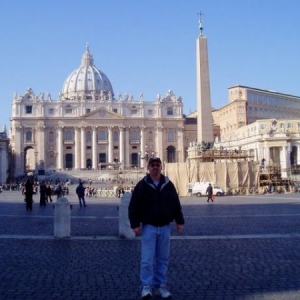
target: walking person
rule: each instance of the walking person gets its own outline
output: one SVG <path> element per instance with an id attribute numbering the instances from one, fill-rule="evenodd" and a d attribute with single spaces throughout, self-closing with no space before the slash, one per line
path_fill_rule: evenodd
<path id="1" fill-rule="evenodd" d="M 141 295 L 142 299 L 146 299 L 152 296 L 152 288 L 155 287 L 159 295 L 165 299 L 172 296 L 167 287 L 167 279 L 166 275 L 168 267 L 170 250 L 170 223 L 175 220 L 178 232 L 183 231 L 184 219 L 180 202 L 177 192 L 173 183 L 165 176 L 161 174 L 162 166 L 160 158 L 154 157 L 149 159 L 148 166 L 148 174 L 141 180 L 137 184 L 133 191 L 128 210 L 129 218 L 131 227 L 136 234 L 141 234 L 141 255 L 140 278 L 142 285 L 142 290 Z"/>
<path id="2" fill-rule="evenodd" d="M 48 200 L 50 200 L 50 202 L 52 202 L 52 198 L 51 197 L 52 193 L 52 189 L 50 185 L 48 184 L 46 187 L 46 201 L 49 202 Z"/>
<path id="3" fill-rule="evenodd" d="M 32 211 L 33 196 L 34 192 L 33 187 L 33 183 L 29 180 L 31 179 L 27 179 L 26 183 L 25 184 L 25 194 L 26 210 L 28 211 Z"/>
<path id="4" fill-rule="evenodd" d="M 60 182 L 59 182 L 55 188 L 55 194 L 57 195 L 57 199 L 58 199 L 63 196 L 63 190 L 61 185 Z"/>
<path id="5" fill-rule="evenodd" d="M 42 181 L 40 185 L 40 206 L 46 206 L 46 199 L 47 201 L 46 194 L 46 185 L 44 181 Z"/>
<path id="6" fill-rule="evenodd" d="M 208 196 L 207 201 L 208 203 L 210 199 L 213 203 L 213 189 L 211 185 L 211 184 L 210 182 L 207 188 L 206 193 Z"/>
<path id="7" fill-rule="evenodd" d="M 81 207 L 83 206 L 86 207 L 85 198 L 85 189 L 81 180 L 80 179 L 79 184 L 76 189 L 76 193 L 78 197 L 79 201 L 80 208 Z"/>

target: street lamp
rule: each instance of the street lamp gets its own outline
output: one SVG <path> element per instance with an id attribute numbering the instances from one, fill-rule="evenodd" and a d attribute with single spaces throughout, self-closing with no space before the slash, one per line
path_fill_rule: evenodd
<path id="1" fill-rule="evenodd" d="M 149 159 L 149 155 L 147 149 L 144 154 L 144 156 L 142 156 L 142 152 L 140 150 L 138 154 L 139 154 L 140 163 L 141 165 L 141 160 L 145 160 L 146 162 L 147 163 Z"/>

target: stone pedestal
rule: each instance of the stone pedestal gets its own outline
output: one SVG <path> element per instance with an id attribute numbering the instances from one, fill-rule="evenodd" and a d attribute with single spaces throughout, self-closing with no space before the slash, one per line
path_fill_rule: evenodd
<path id="1" fill-rule="evenodd" d="M 59 238 L 69 238 L 71 234 L 70 235 L 71 229 L 71 210 L 70 203 L 67 198 L 63 197 L 60 197 L 55 204 L 54 223 L 54 237 Z"/>
<path id="2" fill-rule="evenodd" d="M 124 237 L 130 239 L 134 238 L 135 236 L 135 234 L 133 230 L 131 229 L 129 220 L 128 215 L 128 208 L 131 196 L 131 193 L 127 192 L 121 197 L 121 201 L 119 207 L 119 235 L 120 237 Z"/>

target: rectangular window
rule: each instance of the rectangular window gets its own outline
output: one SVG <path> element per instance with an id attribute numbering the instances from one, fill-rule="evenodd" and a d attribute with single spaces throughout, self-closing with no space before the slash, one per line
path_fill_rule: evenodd
<path id="1" fill-rule="evenodd" d="M 153 115 L 153 110 L 148 110 L 148 115 L 151 116 Z"/>
<path id="2" fill-rule="evenodd" d="M 91 109 L 86 109 L 86 113 L 90 113 L 91 111 Z"/>
<path id="3" fill-rule="evenodd" d="M 66 150 L 67 149 L 69 150 L 73 148 L 70 146 L 66 146 Z"/>
<path id="4" fill-rule="evenodd" d="M 131 110 L 131 114 L 134 115 L 138 114 L 137 113 L 137 110 Z"/>
<path id="5" fill-rule="evenodd" d="M 87 146 L 86 148 L 87 150 L 91 150 L 91 146 Z"/>
<path id="6" fill-rule="evenodd" d="M 292 123 L 288 123 L 287 126 L 287 128 L 292 128 Z"/>
<path id="7" fill-rule="evenodd" d="M 114 113 L 118 113 L 118 110 L 114 108 L 113 111 Z"/>
<path id="8" fill-rule="evenodd" d="M 114 150 L 118 150 L 118 146 L 114 146 L 113 148 Z"/>
<path id="9" fill-rule="evenodd" d="M 49 110 L 49 114 L 52 115 L 54 114 L 54 109 L 52 108 L 50 109 Z"/>
<path id="10" fill-rule="evenodd" d="M 167 115 L 170 115 L 168 116 L 173 115 L 173 108 L 172 107 L 168 107 L 167 110 Z"/>
<path id="11" fill-rule="evenodd" d="M 72 114 L 72 109 L 70 108 L 66 109 L 65 110 L 65 114 Z"/>
<path id="12" fill-rule="evenodd" d="M 32 114 L 32 106 L 26 106 L 26 114 Z"/>

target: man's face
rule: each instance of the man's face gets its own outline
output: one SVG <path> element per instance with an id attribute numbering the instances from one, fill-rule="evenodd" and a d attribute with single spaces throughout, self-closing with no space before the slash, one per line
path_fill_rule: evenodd
<path id="1" fill-rule="evenodd" d="M 150 175 L 154 176 L 154 177 L 160 174 L 161 172 L 162 167 L 160 163 L 158 162 L 152 162 L 148 167 L 148 168 Z"/>

